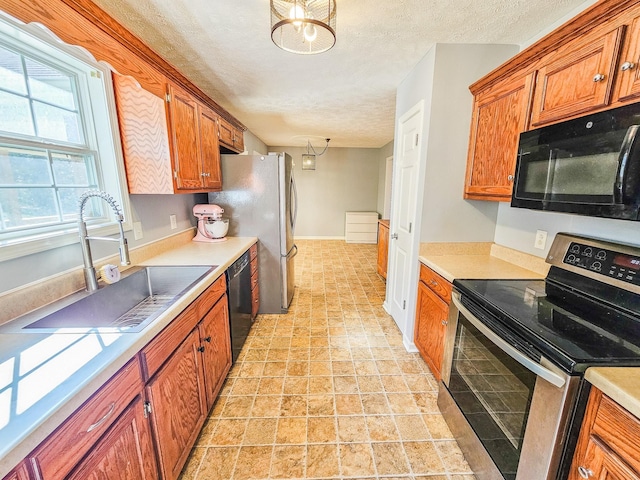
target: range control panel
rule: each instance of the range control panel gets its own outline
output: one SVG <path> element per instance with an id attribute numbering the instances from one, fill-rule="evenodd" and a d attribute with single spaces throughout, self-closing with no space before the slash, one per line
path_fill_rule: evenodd
<path id="1" fill-rule="evenodd" d="M 640 285 L 640 257 L 622 253 L 607 249 L 582 244 L 575 242 L 571 242 L 563 259 L 563 263 L 595 272 L 600 274 L 636 285 Z"/>

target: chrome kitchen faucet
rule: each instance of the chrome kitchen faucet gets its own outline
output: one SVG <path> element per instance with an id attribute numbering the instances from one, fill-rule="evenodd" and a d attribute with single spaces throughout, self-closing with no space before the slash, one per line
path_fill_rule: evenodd
<path id="1" fill-rule="evenodd" d="M 79 205 L 79 211 L 78 222 L 80 241 L 84 265 L 84 274 L 86 285 L 86 291 L 91 292 L 98 290 L 96 274 L 91 253 L 89 240 L 98 240 L 119 242 L 119 249 L 121 265 L 129 265 L 130 261 L 127 240 L 124 235 L 123 225 L 124 217 L 118 205 L 113 197 L 105 192 L 97 190 L 88 190 L 81 195 L 78 201 Z M 120 234 L 120 239 L 106 237 L 88 236 L 86 224 L 83 219 L 84 210 L 87 200 L 92 197 L 97 197 L 102 199 L 108 203 L 115 213 L 119 228 Z"/>

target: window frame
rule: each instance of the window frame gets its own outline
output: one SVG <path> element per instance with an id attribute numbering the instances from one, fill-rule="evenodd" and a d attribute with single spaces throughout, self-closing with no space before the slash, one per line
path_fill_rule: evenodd
<path id="1" fill-rule="evenodd" d="M 65 43 L 46 27 L 39 23 L 25 24 L 0 10 L 0 32 L 3 36 L 1 44 L 43 63 L 73 74 L 79 69 L 87 72 L 83 75 L 76 75 L 76 85 L 83 132 L 87 149 L 95 155 L 96 179 L 99 185 L 117 200 L 125 219 L 123 226 L 125 231 L 132 231 L 131 211 L 124 164 L 111 71 L 112 67 L 104 61 L 99 62 L 83 47 Z M 0 238 L 0 262 L 73 244 L 79 241 L 77 222 L 43 227 L 36 233 L 31 233 L 15 238 Z M 91 235 L 104 236 L 119 233 L 117 222 L 110 208 L 104 208 L 105 216 L 88 221 L 87 225 Z M 1 143 L 10 138 L 13 144 L 31 147 L 55 150 L 59 143 L 18 135 L 8 137 L 3 134 L 0 138 Z M 5 34 L 11 36 L 11 41 L 3 39 Z M 48 57 L 57 58 L 53 63 Z M 77 147 L 76 143 L 69 146 Z"/>

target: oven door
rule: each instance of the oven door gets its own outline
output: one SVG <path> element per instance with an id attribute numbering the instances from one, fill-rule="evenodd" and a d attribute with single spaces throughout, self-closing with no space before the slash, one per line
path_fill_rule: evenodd
<path id="1" fill-rule="evenodd" d="M 442 380 L 439 391 L 438 404 L 449 426 L 454 434 L 478 480 L 555 480 L 568 420 L 575 400 L 579 377 L 571 377 L 552 365 L 531 347 L 507 332 L 483 310 L 463 301 L 460 293 L 454 290 L 446 336 Z"/>

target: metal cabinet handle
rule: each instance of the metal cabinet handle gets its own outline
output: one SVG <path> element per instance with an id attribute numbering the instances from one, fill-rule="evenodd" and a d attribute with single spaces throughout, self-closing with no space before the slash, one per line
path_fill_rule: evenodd
<path id="1" fill-rule="evenodd" d="M 102 424 L 111 416 L 115 409 L 115 402 L 112 402 L 108 411 L 103 417 L 96 422 L 89 426 L 86 431 L 88 433 L 98 427 Z"/>
<path id="2" fill-rule="evenodd" d="M 433 286 L 438 286 L 438 282 L 437 282 L 433 280 L 429 280 L 429 284 Z"/>
<path id="3" fill-rule="evenodd" d="M 621 66 L 621 71 L 625 71 L 633 69 L 635 67 L 635 63 L 627 61 L 628 62 L 624 62 Z"/>
<path id="4" fill-rule="evenodd" d="M 441 324 L 444 326 L 448 325 L 448 321 L 447 320 L 443 320 L 442 319 Z"/>
<path id="5" fill-rule="evenodd" d="M 605 79 L 605 75 L 603 74 L 597 73 L 599 74 L 594 75 L 593 80 L 595 83 L 603 81 Z"/>
<path id="6" fill-rule="evenodd" d="M 508 175 L 507 179 L 508 179 L 509 182 L 512 182 L 514 179 L 514 175 Z"/>
<path id="7" fill-rule="evenodd" d="M 593 476 L 593 471 L 583 466 L 579 466 L 578 468 L 578 472 L 581 478 L 587 479 Z"/>

